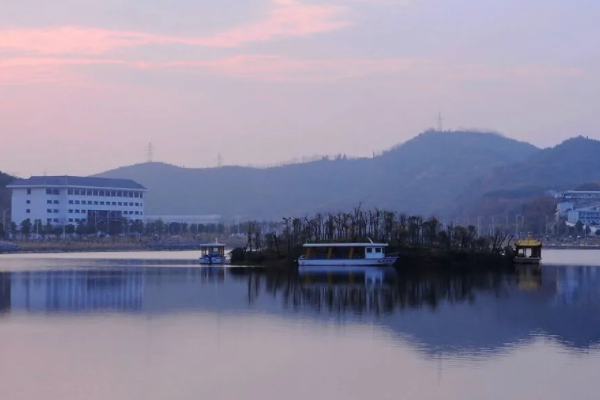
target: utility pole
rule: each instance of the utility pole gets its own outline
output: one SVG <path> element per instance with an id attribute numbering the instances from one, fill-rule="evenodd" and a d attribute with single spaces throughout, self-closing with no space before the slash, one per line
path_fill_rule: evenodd
<path id="1" fill-rule="evenodd" d="M 148 163 L 152 163 L 153 161 L 153 147 L 152 143 L 149 143 L 147 149 L 147 161 Z"/>
<path id="2" fill-rule="evenodd" d="M 518 231 L 519 218 L 521 215 L 522 214 L 517 214 L 516 217 L 515 235 L 515 238 L 517 238 L 520 236 L 518 235 L 519 229 Z"/>
<path id="3" fill-rule="evenodd" d="M 478 216 L 478 229 L 477 234 L 478 232 L 478 237 L 481 237 L 481 216 Z"/>
<path id="4" fill-rule="evenodd" d="M 443 130 L 443 119 L 441 111 L 440 111 L 438 115 L 437 122 L 437 130 L 440 132 L 444 131 Z"/>

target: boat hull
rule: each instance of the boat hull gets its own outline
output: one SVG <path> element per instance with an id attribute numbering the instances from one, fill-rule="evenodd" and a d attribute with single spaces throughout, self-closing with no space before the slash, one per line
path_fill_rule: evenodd
<path id="1" fill-rule="evenodd" d="M 344 272 L 363 271 L 367 268 L 388 267 L 393 266 L 399 258 L 397 257 L 386 257 L 381 259 L 307 259 L 301 258 L 298 260 L 299 270 L 314 271 L 322 269 L 324 270 L 331 271 L 337 269 Z"/>
<path id="2" fill-rule="evenodd" d="M 229 264 L 230 260 L 224 257 L 215 257 L 209 258 L 205 257 L 201 257 L 199 260 L 199 264 L 204 265 L 222 265 Z"/>
<path id="3" fill-rule="evenodd" d="M 541 258 L 531 257 L 515 257 L 513 261 L 515 264 L 526 265 L 539 265 L 541 262 Z"/>

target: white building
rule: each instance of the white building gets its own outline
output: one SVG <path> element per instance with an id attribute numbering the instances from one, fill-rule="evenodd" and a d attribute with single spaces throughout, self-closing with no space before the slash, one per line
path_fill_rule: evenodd
<path id="1" fill-rule="evenodd" d="M 89 177 L 57 176 L 34 176 L 28 179 L 17 179 L 6 187 L 12 189 L 12 205 L 11 209 L 12 221 L 19 225 L 25 220 L 29 219 L 33 225 L 35 220 L 41 220 L 43 224 L 49 223 L 55 226 L 86 224 L 92 223 L 98 225 L 104 226 L 127 219 L 135 220 L 144 218 L 144 195 L 148 189 L 132 180 Z"/>

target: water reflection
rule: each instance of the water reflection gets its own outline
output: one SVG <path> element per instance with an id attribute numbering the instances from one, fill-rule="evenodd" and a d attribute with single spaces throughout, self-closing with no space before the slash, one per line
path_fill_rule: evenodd
<path id="1" fill-rule="evenodd" d="M 387 330 L 398 343 L 409 341 L 424 354 L 492 354 L 539 336 L 549 337 L 572 349 L 590 349 L 600 342 L 600 267 L 551 266 L 540 269 L 523 269 L 514 274 L 389 274 L 378 284 L 368 284 L 359 276 L 331 277 L 326 275 L 303 277 L 281 273 L 264 273 L 250 269 L 166 268 L 85 268 L 50 271 L 0 272 L 0 312 L 6 314 L 39 313 L 57 314 L 98 313 L 127 313 L 153 315 L 186 313 L 239 314 L 256 313 L 281 316 L 285 318 L 311 318 L 315 320 L 374 324 Z"/>

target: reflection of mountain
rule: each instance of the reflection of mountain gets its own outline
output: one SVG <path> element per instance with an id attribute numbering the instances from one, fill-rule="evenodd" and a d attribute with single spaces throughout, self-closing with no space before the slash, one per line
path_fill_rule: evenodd
<path id="1" fill-rule="evenodd" d="M 12 312 L 75 311 L 79 312 L 92 311 L 133 312 L 147 314 L 165 314 L 186 312 L 239 313 L 255 312 L 287 318 L 307 317 L 323 321 L 373 323 L 410 342 L 426 354 L 450 353 L 471 355 L 494 353 L 539 333 L 554 337 L 572 348 L 587 348 L 600 340 L 600 267 L 548 267 L 540 274 L 528 272 L 515 275 L 478 274 L 418 276 L 399 275 L 396 279 L 374 287 L 367 287 L 360 282 L 299 281 L 296 277 L 279 274 L 267 275 L 234 269 L 218 273 L 196 268 L 138 268 L 114 270 L 75 270 L 0 274 L 0 308 Z"/>

